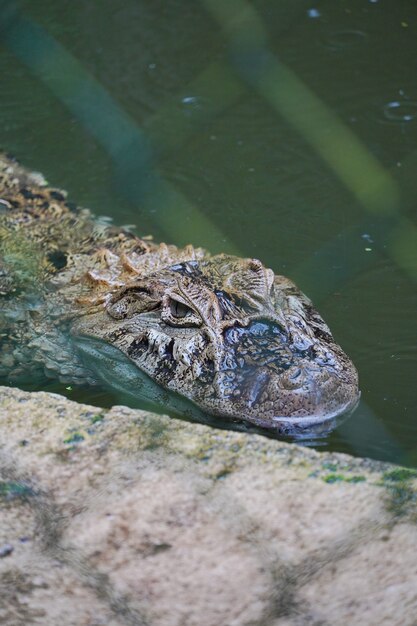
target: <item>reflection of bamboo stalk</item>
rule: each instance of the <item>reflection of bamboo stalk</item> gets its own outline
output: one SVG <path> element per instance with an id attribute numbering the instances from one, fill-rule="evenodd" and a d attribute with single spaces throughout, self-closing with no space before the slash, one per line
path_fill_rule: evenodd
<path id="1" fill-rule="evenodd" d="M 392 214 L 397 209 L 398 193 L 395 182 L 353 133 L 337 117 L 291 70 L 282 63 L 269 51 L 266 32 L 256 10 L 245 0 L 233 0 L 229 4 L 218 0 L 203 0 L 204 5 L 218 21 L 228 37 L 231 55 L 234 66 L 240 75 L 256 89 L 274 109 L 296 128 L 304 138 L 308 141 L 368 211 Z"/>
<path id="2" fill-rule="evenodd" d="M 231 58 L 238 74 L 257 90 L 279 115 L 283 116 L 303 137 L 322 158 L 360 203 L 367 212 L 385 220 L 393 229 L 388 235 L 388 253 L 399 266 L 409 277 L 417 278 L 417 230 L 412 222 L 399 214 L 399 191 L 396 181 L 381 165 L 356 136 L 293 72 L 276 58 L 269 50 L 266 31 L 261 20 L 253 6 L 246 0 L 202 0 L 203 4 L 223 29 L 228 40 Z"/>
<path id="3" fill-rule="evenodd" d="M 392 257 L 402 269 L 406 271 L 408 275 L 417 280 L 417 229 L 411 221 L 403 217 L 391 232 L 389 240 L 389 250 Z"/>
<path id="4" fill-rule="evenodd" d="M 158 174 L 153 163 L 153 150 L 147 135 L 140 129 L 134 119 L 125 112 L 103 87 L 72 55 L 43 28 L 22 14 L 11 4 L 6 4 L 2 10 L 2 31 L 3 41 L 18 59 L 25 64 L 76 117 L 84 127 L 105 149 L 111 157 L 129 201 L 143 206 L 145 210 L 152 212 L 157 223 L 175 243 L 182 244 L 191 241 L 205 245 L 214 251 L 225 250 L 230 253 L 237 253 L 236 248 L 210 219 L 189 202 L 184 195 Z"/>

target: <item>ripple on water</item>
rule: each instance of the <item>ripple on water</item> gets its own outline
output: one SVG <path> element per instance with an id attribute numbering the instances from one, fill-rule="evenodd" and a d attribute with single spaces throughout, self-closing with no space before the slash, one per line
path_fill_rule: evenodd
<path id="1" fill-rule="evenodd" d="M 321 40 L 322 45 L 334 51 L 341 51 L 363 44 L 366 40 L 368 36 L 364 31 L 353 29 L 347 29 L 334 32 L 322 37 Z"/>
<path id="2" fill-rule="evenodd" d="M 407 124 L 415 122 L 417 119 L 417 101 L 405 100 L 407 101 L 391 101 L 382 106 L 382 116 L 379 120 L 383 123 L 400 124 Z"/>

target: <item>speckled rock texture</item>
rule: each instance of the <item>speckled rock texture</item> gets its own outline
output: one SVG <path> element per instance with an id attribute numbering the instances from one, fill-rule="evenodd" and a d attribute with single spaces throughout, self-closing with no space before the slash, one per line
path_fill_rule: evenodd
<path id="1" fill-rule="evenodd" d="M 25 392 L 0 386 L 0 624 L 7 626 L 39 625 L 46 626 L 322 626 L 366 625 L 413 626 L 417 625 L 417 472 L 340 454 L 326 454 L 252 435 L 213 429 L 119 406 L 108 410 L 77 404 L 55 394 Z"/>

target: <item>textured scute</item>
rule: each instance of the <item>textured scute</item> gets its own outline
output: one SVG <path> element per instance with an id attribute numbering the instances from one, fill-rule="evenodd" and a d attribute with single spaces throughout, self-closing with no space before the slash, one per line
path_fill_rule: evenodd
<path id="1" fill-rule="evenodd" d="M 67 382 L 87 382 L 92 384 L 103 379 L 103 367 L 91 366 L 77 353 L 75 337 L 88 337 L 118 349 L 141 371 L 164 390 L 179 394 L 207 413 L 280 430 L 288 428 L 289 421 L 319 423 L 351 409 L 359 398 L 357 374 L 352 363 L 333 339 L 329 329 L 309 300 L 289 279 L 277 275 L 258 260 L 225 255 L 212 256 L 204 250 L 189 245 L 182 249 L 141 239 L 127 230 L 114 227 L 106 220 L 94 218 L 87 209 L 75 209 L 67 202 L 65 193 L 49 187 L 40 176 L 29 173 L 8 157 L 1 157 L 0 166 L 0 296 L 18 316 L 0 314 L 0 372 L 31 371 L 31 360 L 42 363 L 46 374 Z M 119 388 L 126 383 L 105 375 L 105 383 Z M 20 357 L 22 345 L 32 347 L 32 355 Z M 30 304 L 35 296 L 36 308 Z"/>

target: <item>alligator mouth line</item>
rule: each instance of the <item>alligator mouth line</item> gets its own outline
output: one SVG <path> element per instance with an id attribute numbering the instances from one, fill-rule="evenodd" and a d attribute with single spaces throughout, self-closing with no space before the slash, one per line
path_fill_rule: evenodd
<path id="1" fill-rule="evenodd" d="M 324 415 L 314 415 L 294 417 L 273 417 L 272 419 L 274 423 L 286 425 L 293 425 L 297 427 L 304 428 L 314 427 L 319 424 L 325 424 L 336 419 L 342 421 L 348 417 L 357 407 L 360 401 L 361 394 L 359 391 L 358 397 L 353 400 L 350 400 L 336 410 Z"/>

